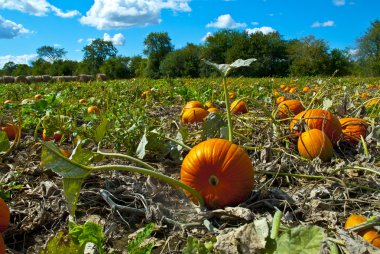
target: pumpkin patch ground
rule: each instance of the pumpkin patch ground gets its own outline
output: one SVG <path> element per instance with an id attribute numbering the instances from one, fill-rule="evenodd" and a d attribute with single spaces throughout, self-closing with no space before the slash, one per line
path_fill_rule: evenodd
<path id="1" fill-rule="evenodd" d="M 309 253 L 331 253 L 333 247 L 340 253 L 376 253 L 375 236 L 369 242 L 358 233 L 345 229 L 345 223 L 350 214 L 357 214 L 369 220 L 380 217 L 380 106 L 376 104 L 365 107 L 365 100 L 359 96 L 370 83 L 379 87 L 377 80 L 345 78 L 315 79 L 261 79 L 229 78 L 229 88 L 236 98 L 243 98 L 247 110 L 240 114 L 232 114 L 233 141 L 228 141 L 225 99 L 219 79 L 137 80 L 119 80 L 115 81 L 80 83 L 4 84 L 0 85 L 0 99 L 14 101 L 0 107 L 3 122 L 22 125 L 21 136 L 10 140 L 5 132 L 0 132 L 0 195 L 10 209 L 10 224 L 1 234 L 8 253 L 48 253 L 60 240 L 73 241 L 75 231 L 82 236 L 93 233 L 99 237 L 104 253 L 133 253 L 133 244 L 137 243 L 134 250 L 146 248 L 152 253 L 229 253 L 282 253 L 282 246 L 293 246 L 296 254 L 300 248 Z M 320 125 L 310 124 L 316 117 L 310 113 L 303 121 L 291 107 L 286 108 L 287 119 L 276 117 L 278 99 L 282 96 L 287 99 L 300 101 L 305 110 L 318 109 L 323 112 Z M 306 151 L 308 143 L 313 141 L 310 133 L 319 133 L 328 146 L 328 156 L 318 156 L 318 148 L 312 148 L 316 158 L 312 160 L 298 151 L 298 138 Z M 199 120 L 182 122 L 185 104 L 191 101 L 198 101 L 196 109 L 209 102 L 216 112 L 204 113 Z M 172 182 L 157 179 L 157 175 L 187 183 L 204 196 L 205 208 L 199 207 L 199 200 Z M 361 134 L 350 139 L 338 120 L 344 118 L 355 118 L 360 124 Z M 41 139 L 44 128 L 53 133 L 58 132 L 63 135 L 46 143 Z M 97 105 L 102 114 L 88 114 L 88 105 Z M 22 98 L 33 98 L 34 94 L 44 94 L 40 99 L 21 104 Z M 75 215 L 77 226 L 69 225 L 70 212 Z M 212 197 L 210 189 L 217 187 L 218 200 Z M 282 83 L 296 89 L 285 91 L 280 87 Z M 141 98 L 143 91 L 152 91 L 148 96 Z M 372 97 L 377 98 L 380 92 L 376 89 Z M 148 176 L 141 168 L 155 173 Z M 12 97 L 14 90 L 21 98 Z M 124 170 L 122 164 L 135 172 Z M 78 102 L 82 98 L 86 98 L 87 103 Z M 220 175 L 218 170 L 225 171 L 226 175 Z M 277 231 L 273 226 L 278 218 Z M 202 174 L 195 170 L 198 164 Z M 203 175 L 204 168 L 211 171 Z M 74 195 L 76 187 L 80 196 Z M 203 144 L 213 143 L 212 148 Z M 211 167 L 219 169 L 212 172 Z"/>

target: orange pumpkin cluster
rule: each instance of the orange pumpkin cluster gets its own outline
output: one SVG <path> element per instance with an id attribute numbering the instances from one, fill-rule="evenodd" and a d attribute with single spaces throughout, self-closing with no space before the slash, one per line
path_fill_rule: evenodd
<path id="1" fill-rule="evenodd" d="M 207 116 L 209 112 L 204 108 L 203 104 L 198 101 L 190 101 L 185 104 L 185 105 L 182 112 L 182 123 L 185 124 L 190 124 L 203 122 L 204 120 Z"/>
<path id="2" fill-rule="evenodd" d="M 373 228 L 369 228 L 369 229 L 362 230 L 358 232 L 358 236 L 359 234 L 365 240 L 370 243 L 374 246 L 378 248 L 380 248 L 380 235 L 377 231 L 377 230 Z M 363 223 L 367 221 L 367 218 L 361 215 L 353 214 L 351 214 L 347 219 L 345 223 L 345 230 Z"/>
<path id="3" fill-rule="evenodd" d="M 1 197 L 0 200 L 0 252 L 1 254 L 5 253 L 5 244 L 3 239 L 2 234 L 8 227 L 10 222 L 10 212 L 9 208 L 5 202 Z"/>

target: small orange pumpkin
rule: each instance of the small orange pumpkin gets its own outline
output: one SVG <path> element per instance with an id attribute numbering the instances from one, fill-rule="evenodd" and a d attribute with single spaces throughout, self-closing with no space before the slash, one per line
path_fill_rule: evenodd
<path id="1" fill-rule="evenodd" d="M 39 100 L 42 99 L 43 95 L 41 94 L 36 94 L 34 97 L 35 100 Z"/>
<path id="2" fill-rule="evenodd" d="M 341 118 L 339 120 L 342 126 L 343 138 L 348 141 L 353 145 L 357 145 L 360 140 L 360 136 L 366 137 L 366 132 L 368 125 L 366 121 L 364 119 L 360 118 Z"/>
<path id="3" fill-rule="evenodd" d="M 192 108 L 184 111 L 182 115 L 182 123 L 185 124 L 189 124 L 203 122 L 205 117 L 207 116 L 209 112 L 203 108 Z"/>
<path id="4" fill-rule="evenodd" d="M 0 233 L 4 232 L 8 227 L 10 222 L 10 211 L 8 206 L 2 198 L 0 198 Z"/>
<path id="5" fill-rule="evenodd" d="M 211 113 L 212 112 L 218 112 L 218 109 L 214 107 L 211 107 L 206 110 Z"/>
<path id="6" fill-rule="evenodd" d="M 45 141 L 50 141 L 55 140 L 53 141 L 58 142 L 60 141 L 62 137 L 62 133 L 58 131 L 53 133 L 53 136 L 49 137 L 48 135 L 47 137 L 47 133 L 46 129 L 43 129 L 42 135 L 42 139 Z"/>
<path id="7" fill-rule="evenodd" d="M 211 108 L 214 107 L 212 102 L 209 101 L 207 102 L 203 105 L 205 109 Z"/>
<path id="8" fill-rule="evenodd" d="M 254 170 L 251 160 L 246 152 L 240 147 L 227 140 L 214 138 L 204 141 L 192 148 L 183 161 L 181 169 L 181 181 L 198 191 L 204 199 L 207 208 L 214 209 L 223 208 L 227 206 L 233 206 L 245 201 L 250 196 L 254 183 Z M 188 197 L 195 203 L 197 203 L 196 198 L 189 193 L 185 192 Z"/>
<path id="9" fill-rule="evenodd" d="M 81 98 L 80 100 L 79 98 L 79 103 L 83 104 L 88 102 L 87 101 L 87 100 L 83 98 Z"/>
<path id="10" fill-rule="evenodd" d="M 308 86 L 304 86 L 306 87 L 303 87 L 302 92 L 307 93 L 309 92 L 310 88 Z"/>
<path id="11" fill-rule="evenodd" d="M 278 105 L 282 102 L 286 100 L 286 97 L 284 96 L 279 96 L 276 100 L 276 104 Z"/>
<path id="12" fill-rule="evenodd" d="M 356 233 L 361 236 L 367 241 L 373 245 L 378 248 L 380 248 L 380 234 L 373 228 L 368 228 L 370 229 L 365 229 L 358 232 Z M 363 223 L 367 221 L 367 218 L 361 215 L 353 214 L 351 214 L 347 219 L 345 223 L 345 230 Z"/>
<path id="13" fill-rule="evenodd" d="M 91 106 L 89 107 L 88 107 L 87 111 L 89 114 L 94 113 L 97 115 L 100 115 L 100 109 L 96 106 Z"/>
<path id="14" fill-rule="evenodd" d="M 4 131 L 7 135 L 9 140 L 14 140 L 17 136 L 19 132 L 19 129 L 15 124 L 11 123 L 7 123 L 3 126 L 1 126 L 1 131 Z"/>
<path id="15" fill-rule="evenodd" d="M 230 106 L 231 112 L 234 114 L 243 114 L 248 112 L 248 108 L 245 102 L 243 101 L 236 100 L 232 102 Z"/>
<path id="16" fill-rule="evenodd" d="M 308 129 L 318 129 L 324 132 L 328 136 L 330 140 L 334 145 L 338 142 L 342 135 L 342 128 L 340 123 L 338 119 L 333 115 L 329 111 L 321 109 L 308 109 L 310 110 L 303 111 L 296 115 L 290 124 L 290 129 L 296 133 L 300 133 L 304 131 L 303 124 L 305 124 Z M 302 124 L 296 127 L 300 127 L 300 129 L 295 129 L 296 124 L 300 123 Z"/>
<path id="17" fill-rule="evenodd" d="M 289 117 L 289 113 L 293 115 L 295 115 L 301 112 L 305 109 L 301 102 L 298 100 L 285 100 L 278 105 L 278 110 L 276 116 L 277 118 L 282 119 Z"/>
<path id="18" fill-rule="evenodd" d="M 371 108 L 371 107 L 376 105 L 380 105 L 380 99 L 376 98 L 372 99 L 365 103 L 366 108 Z"/>
<path id="19" fill-rule="evenodd" d="M 325 133 L 317 129 L 311 129 L 311 130 L 304 132 L 299 136 L 297 145 L 299 153 L 302 157 L 306 158 L 311 160 L 318 157 L 325 162 L 329 161 L 333 155 L 333 148 L 330 140 Z"/>

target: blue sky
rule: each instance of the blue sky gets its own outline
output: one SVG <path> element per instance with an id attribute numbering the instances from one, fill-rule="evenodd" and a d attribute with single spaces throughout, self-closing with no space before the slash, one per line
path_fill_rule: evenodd
<path id="1" fill-rule="evenodd" d="M 215 0 L 57 0 L 0 0 L 0 68 L 5 62 L 12 61 L 19 63 L 29 63 L 36 58 L 36 49 L 44 45 L 64 48 L 67 52 L 66 59 L 82 60 L 83 56 L 82 50 L 92 39 L 101 38 L 112 41 L 117 49 L 120 55 L 131 56 L 142 55 L 144 38 L 151 32 L 168 32 L 176 49 L 183 47 L 188 43 L 202 44 L 205 37 L 214 33 L 223 28 L 232 28 L 251 33 L 258 31 L 266 33 L 277 31 L 287 40 L 312 35 L 327 42 L 330 48 L 348 48 L 355 49 L 357 39 L 367 31 L 372 21 L 380 18 L 380 0 Z"/>

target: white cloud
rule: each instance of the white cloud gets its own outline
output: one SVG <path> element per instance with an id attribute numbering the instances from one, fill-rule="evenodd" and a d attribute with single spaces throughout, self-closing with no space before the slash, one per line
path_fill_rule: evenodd
<path id="1" fill-rule="evenodd" d="M 313 23 L 313 24 L 310 26 L 314 28 L 321 27 L 330 27 L 335 26 L 335 25 L 334 21 L 328 20 L 330 21 L 320 22 L 318 21 Z"/>
<path id="2" fill-rule="evenodd" d="M 259 25 L 259 22 L 253 21 L 255 22 L 251 22 L 251 25 L 255 26 Z"/>
<path id="3" fill-rule="evenodd" d="M 103 40 L 106 41 L 110 41 L 114 44 L 112 45 L 119 46 L 123 46 L 125 43 L 125 37 L 120 33 L 115 34 L 112 38 L 108 33 L 104 33 Z"/>
<path id="4" fill-rule="evenodd" d="M 22 24 L 18 24 L 10 20 L 7 20 L 0 16 L 0 39 L 10 39 L 23 35 L 31 33 L 32 32 L 25 28 L 24 28 Z"/>
<path id="5" fill-rule="evenodd" d="M 82 43 L 84 40 L 85 39 L 81 38 L 77 40 L 78 43 Z"/>
<path id="6" fill-rule="evenodd" d="M 344 0 L 333 0 L 333 4 L 337 6 L 344 6 L 346 3 L 346 1 Z"/>
<path id="7" fill-rule="evenodd" d="M 211 34 L 213 33 L 209 32 L 204 36 L 203 36 L 201 40 L 202 42 L 206 41 L 207 38 L 213 35 Z"/>
<path id="8" fill-rule="evenodd" d="M 248 29 L 244 30 L 249 34 L 253 34 L 259 32 L 260 32 L 266 35 L 267 34 L 276 32 L 276 30 L 271 27 L 265 26 L 263 26 L 259 28 Z"/>
<path id="9" fill-rule="evenodd" d="M 60 9 L 49 3 L 45 0 L 0 0 L 0 9 L 7 9 L 21 11 L 21 12 L 36 16 L 46 16 L 49 12 L 53 12 L 58 16 L 64 18 L 69 18 L 80 14 L 78 11 L 74 10 L 64 12 Z"/>
<path id="10" fill-rule="evenodd" d="M 233 20 L 233 19 L 230 14 L 223 14 L 225 15 L 220 15 L 215 22 L 211 22 L 206 25 L 206 27 L 225 28 L 233 28 L 246 27 L 246 23 L 239 23 Z"/>
<path id="11" fill-rule="evenodd" d="M 111 1 L 107 0 L 95 0 L 91 8 L 86 12 L 86 16 L 80 17 L 80 22 L 83 24 L 95 27 L 100 30 L 107 29 L 112 29 L 125 28 L 137 26 L 146 26 L 152 24 L 158 24 L 161 22 L 160 15 L 162 9 L 169 9 L 175 11 L 191 12 L 191 9 L 188 4 L 189 0 L 152 0 L 148 1 L 136 0 L 115 0 Z"/>
<path id="12" fill-rule="evenodd" d="M 17 56 L 8 55 L 4 56 L 0 56 L 0 68 L 3 68 L 4 64 L 8 62 L 13 62 L 16 64 L 26 64 L 30 65 L 32 61 L 34 61 L 37 57 L 39 55 L 35 54 L 26 54 Z"/>

